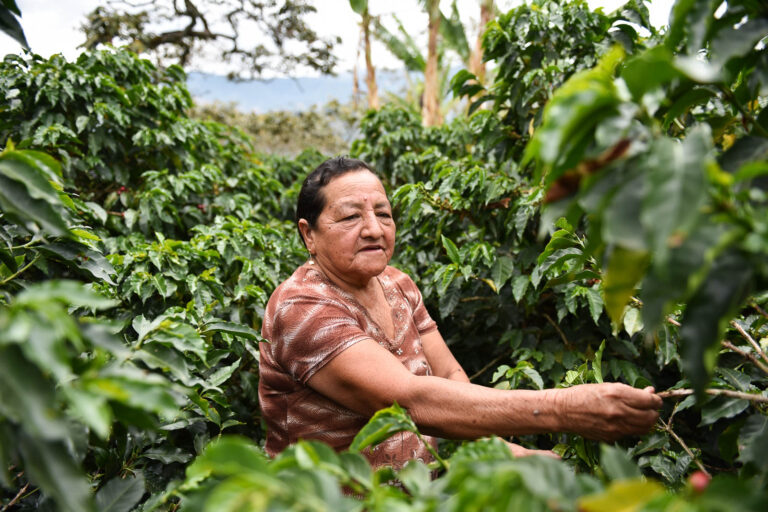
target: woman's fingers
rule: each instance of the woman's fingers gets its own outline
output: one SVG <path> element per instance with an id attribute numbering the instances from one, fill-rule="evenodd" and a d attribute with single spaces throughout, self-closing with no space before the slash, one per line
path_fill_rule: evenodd
<path id="1" fill-rule="evenodd" d="M 570 397 L 568 410 L 566 414 L 573 430 L 588 438 L 611 441 L 627 435 L 643 435 L 651 429 L 657 420 L 662 401 L 653 391 L 652 387 L 638 389 L 619 383 L 578 385 L 568 389 Z"/>

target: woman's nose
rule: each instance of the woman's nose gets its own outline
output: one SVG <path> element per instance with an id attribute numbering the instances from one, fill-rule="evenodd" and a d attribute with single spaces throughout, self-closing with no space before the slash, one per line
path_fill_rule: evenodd
<path id="1" fill-rule="evenodd" d="M 373 211 L 363 216 L 363 227 L 361 232 L 361 236 L 368 238 L 377 238 L 382 235 L 383 231 L 378 218 Z"/>

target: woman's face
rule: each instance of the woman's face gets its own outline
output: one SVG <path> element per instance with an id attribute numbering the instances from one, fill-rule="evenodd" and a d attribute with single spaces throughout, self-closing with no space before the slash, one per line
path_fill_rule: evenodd
<path id="1" fill-rule="evenodd" d="M 335 281 L 358 287 L 366 284 L 385 269 L 393 253 L 395 238 L 395 224 L 392 217 L 391 207 L 381 183 L 375 175 L 365 169 L 347 173 L 333 179 L 322 189 L 325 199 L 325 206 L 318 218 L 314 228 L 310 228 L 304 218 L 298 222 L 308 248 L 316 263 Z"/>

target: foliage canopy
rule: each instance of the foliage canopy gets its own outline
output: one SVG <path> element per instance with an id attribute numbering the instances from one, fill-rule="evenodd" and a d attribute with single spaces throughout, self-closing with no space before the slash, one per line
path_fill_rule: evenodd
<path id="1" fill-rule="evenodd" d="M 617 505 L 656 510 L 764 510 L 768 502 L 768 313 L 768 163 L 766 8 L 759 2 L 731 1 L 720 14 L 708 0 L 677 2 L 668 32 L 644 38 L 627 21 L 648 27 L 644 4 L 630 1 L 619 14 L 590 13 L 584 3 L 538 0 L 498 17 L 485 34 L 486 59 L 504 59 L 506 68 L 484 91 L 463 72 L 453 82 L 455 92 L 481 99 L 473 113 L 443 126 L 423 128 L 418 113 L 391 105 L 366 114 L 351 153 L 372 163 L 383 175 L 398 213 L 397 265 L 416 278 L 428 307 L 473 380 L 501 388 L 540 388 L 616 379 L 637 387 L 652 384 L 668 398 L 655 432 L 608 448 L 569 434 L 522 437 L 521 444 L 555 449 L 565 460 L 515 459 L 498 439 L 442 445 L 437 468 L 411 463 L 402 471 L 372 470 L 354 450 L 338 454 L 318 442 L 300 442 L 270 462 L 264 455 L 256 394 L 259 329 L 266 297 L 305 257 L 290 220 L 299 178 L 325 158 L 311 149 L 291 159 L 254 153 L 242 131 L 186 115 L 192 104 L 179 67 L 161 70 L 125 50 L 86 51 L 77 61 L 9 56 L 0 64 L 0 90 L 8 102 L 0 111 L 0 269 L 0 484 L 4 501 L 22 510 L 264 510 L 276 508 L 351 510 L 615 510 Z M 355 449 L 416 425 L 395 405 L 375 415 L 353 444 Z M 716 474 L 704 491 L 686 479 L 695 471 Z"/>

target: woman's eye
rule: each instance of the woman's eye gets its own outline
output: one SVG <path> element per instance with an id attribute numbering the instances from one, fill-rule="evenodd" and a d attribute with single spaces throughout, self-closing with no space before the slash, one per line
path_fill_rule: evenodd
<path id="1" fill-rule="evenodd" d="M 354 220 L 354 219 L 358 218 L 358 216 L 357 214 L 354 214 L 347 216 L 341 219 L 344 221 Z"/>
<path id="2" fill-rule="evenodd" d="M 377 214 L 379 215 L 378 216 L 383 218 L 390 219 L 392 218 L 391 214 L 390 214 L 386 212 L 381 212 Z"/>

